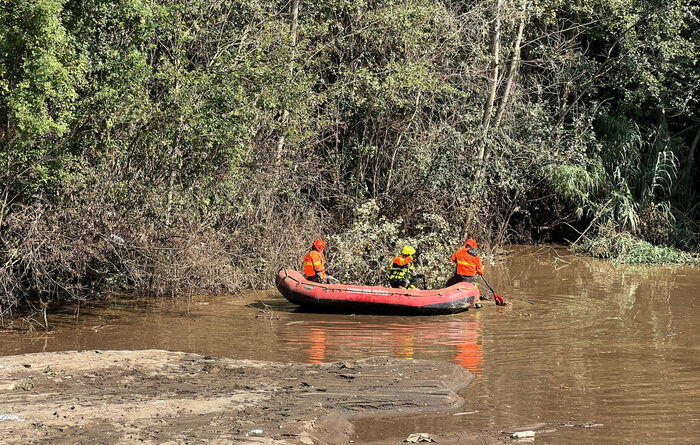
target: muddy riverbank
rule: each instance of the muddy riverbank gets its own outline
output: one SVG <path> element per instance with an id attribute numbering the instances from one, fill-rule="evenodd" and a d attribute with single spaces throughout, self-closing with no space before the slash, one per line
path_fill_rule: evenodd
<path id="1" fill-rule="evenodd" d="M 462 367 L 447 363 L 382 357 L 317 365 L 288 364 L 209 357 L 193 354 L 155 350 L 139 351 L 96 351 L 43 353 L 4 357 L 0 369 L 0 417 L 0 434 L 3 443 L 20 444 L 37 442 L 56 443 L 119 443 L 130 442 L 155 443 L 204 441 L 213 442 L 299 444 L 347 444 L 354 433 L 353 419 L 443 411 L 459 408 L 465 401 L 455 393 L 473 380 L 473 375 Z M 496 443 L 501 436 L 497 433 L 483 433 L 472 437 L 460 436 L 463 440 L 478 439 L 480 443 Z"/>

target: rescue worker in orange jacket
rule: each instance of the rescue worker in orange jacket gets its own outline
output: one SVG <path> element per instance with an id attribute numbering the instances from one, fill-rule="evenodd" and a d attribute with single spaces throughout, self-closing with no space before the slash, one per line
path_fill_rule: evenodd
<path id="1" fill-rule="evenodd" d="M 416 250 L 410 246 L 407 245 L 403 247 L 401 254 L 394 259 L 390 267 L 389 281 L 392 288 L 414 289 L 418 285 L 418 281 L 422 276 L 415 273 L 415 269 L 414 265 L 413 256 L 416 252 Z"/>
<path id="2" fill-rule="evenodd" d="M 446 282 L 445 287 L 448 287 L 460 282 L 466 282 L 475 283 L 477 274 L 482 275 L 484 271 L 481 259 L 478 255 L 477 250 L 477 244 L 475 240 L 470 238 L 465 242 L 465 247 L 455 252 L 452 257 L 451 261 L 455 263 L 456 267 L 455 274 Z"/>
<path id="3" fill-rule="evenodd" d="M 318 237 L 313 243 L 311 250 L 306 254 L 303 260 L 303 271 L 307 280 L 322 283 L 327 283 L 327 275 L 325 271 L 325 264 L 322 252 L 325 247 L 325 242 Z"/>
<path id="4" fill-rule="evenodd" d="M 306 254 L 303 260 L 303 271 L 307 280 L 320 283 L 329 284 L 333 284 L 338 283 L 338 280 L 326 273 L 324 257 L 323 257 L 322 252 L 325 246 L 325 242 L 318 237 L 313 243 L 312 247 L 309 253 Z"/>

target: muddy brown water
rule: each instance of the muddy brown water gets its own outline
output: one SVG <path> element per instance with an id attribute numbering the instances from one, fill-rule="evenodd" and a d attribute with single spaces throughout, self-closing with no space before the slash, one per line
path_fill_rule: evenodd
<path id="1" fill-rule="evenodd" d="M 700 268 L 619 266 L 603 261 L 571 255 L 564 247 L 515 247 L 507 260 L 486 268 L 492 286 L 513 304 L 502 308 L 487 303 L 484 308 L 450 316 L 412 317 L 303 313 L 287 302 L 274 290 L 248 293 L 242 296 L 196 299 L 188 306 L 180 300 L 154 304 L 114 301 L 104 306 L 82 309 L 77 323 L 71 309 L 50 316 L 51 332 L 27 334 L 0 332 L 0 356 L 44 351 L 154 348 L 249 359 L 317 363 L 381 355 L 449 361 L 467 368 L 478 377 L 462 394 L 467 402 L 455 412 L 356 421 L 357 443 L 401 440 L 415 432 L 441 433 L 506 429 L 539 422 L 548 424 L 534 439 L 539 444 L 587 443 L 662 444 L 700 443 Z M 245 304 L 262 302 L 271 307 L 272 317 Z"/>

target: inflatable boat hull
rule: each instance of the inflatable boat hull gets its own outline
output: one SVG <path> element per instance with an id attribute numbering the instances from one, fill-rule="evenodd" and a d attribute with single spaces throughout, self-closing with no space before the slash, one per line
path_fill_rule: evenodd
<path id="1" fill-rule="evenodd" d="M 340 284 L 322 284 L 306 280 L 302 274 L 294 270 L 279 270 L 276 280 L 277 289 L 290 302 L 310 309 L 328 312 L 389 313 L 414 314 L 451 314 L 467 310 L 479 301 L 479 292 L 477 287 L 469 283 L 459 283 L 448 288 L 433 290 L 409 289 L 398 289 L 375 286 L 363 286 Z"/>

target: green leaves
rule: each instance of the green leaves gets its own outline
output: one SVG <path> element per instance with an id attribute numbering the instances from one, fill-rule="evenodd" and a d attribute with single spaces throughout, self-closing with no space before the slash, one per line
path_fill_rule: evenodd
<path id="1" fill-rule="evenodd" d="M 21 201 L 37 194 L 44 194 L 53 198 L 57 197 L 61 181 L 73 164 L 75 154 L 60 142 L 69 132 L 76 115 L 78 92 L 85 79 L 87 61 L 80 53 L 76 40 L 66 29 L 62 19 L 64 2 L 56 0 L 31 1 L 27 0 L 14 0 L 0 2 L 0 98 L 0 164 L 0 179 L 10 202 Z"/>
<path id="2" fill-rule="evenodd" d="M 74 103 L 77 98 L 77 87 L 83 81 L 85 60 L 77 54 L 74 40 L 66 31 L 61 20 L 63 1 L 51 0 L 37 2 L 28 1 L 5 1 L 0 6 L 0 60 L 2 77 L 1 84 L 5 93 L 0 104 L 6 111 L 13 130 L 13 141 L 22 144 L 29 144 L 37 138 L 48 136 L 62 137 L 67 131 L 74 109 Z"/>

